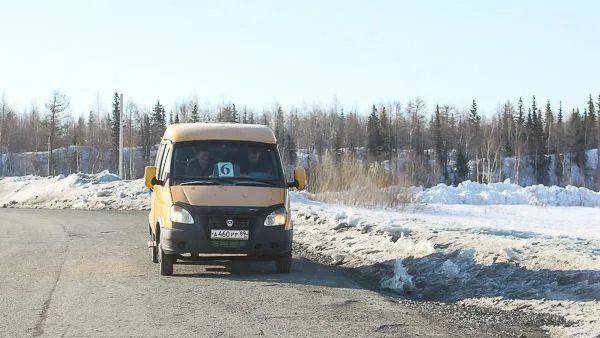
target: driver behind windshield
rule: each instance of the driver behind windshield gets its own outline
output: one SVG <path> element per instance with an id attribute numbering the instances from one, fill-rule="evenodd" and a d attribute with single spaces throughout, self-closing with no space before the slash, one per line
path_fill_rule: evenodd
<path id="1" fill-rule="evenodd" d="M 210 154 L 208 150 L 204 149 L 194 149 L 195 152 L 193 158 L 188 162 L 185 174 L 187 176 L 195 177 L 200 176 L 209 176 L 213 174 L 213 165 L 210 160 Z"/>
<path id="2" fill-rule="evenodd" d="M 249 146 L 247 152 L 247 162 L 245 168 L 242 169 L 242 172 L 246 174 L 258 173 L 271 174 L 271 166 L 269 166 L 268 160 L 263 154 L 264 149 L 258 146 Z"/>

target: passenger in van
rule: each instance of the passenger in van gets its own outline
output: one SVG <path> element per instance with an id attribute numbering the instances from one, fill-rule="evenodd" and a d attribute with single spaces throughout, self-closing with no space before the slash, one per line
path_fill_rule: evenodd
<path id="1" fill-rule="evenodd" d="M 243 171 L 243 172 L 247 174 L 254 173 L 258 173 L 271 174 L 271 166 L 268 165 L 262 155 L 263 149 L 257 147 L 249 146 L 247 152 L 247 163 Z"/>
<path id="2" fill-rule="evenodd" d="M 204 149 L 197 149 L 192 159 L 188 164 L 185 175 L 188 176 L 209 176 L 213 174 L 213 166 L 210 162 L 210 154 L 208 150 Z"/>

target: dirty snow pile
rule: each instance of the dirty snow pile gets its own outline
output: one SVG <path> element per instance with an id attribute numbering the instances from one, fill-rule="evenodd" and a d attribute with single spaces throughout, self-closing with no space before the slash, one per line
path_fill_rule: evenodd
<path id="1" fill-rule="evenodd" d="M 144 210 L 149 208 L 150 191 L 144 185 L 143 180 L 121 181 L 119 177 L 106 171 L 96 174 L 72 174 L 66 177 L 61 175 L 54 177 L 25 176 L 19 177 L 6 177 L 0 180 L 0 207 L 19 207 L 65 209 L 107 209 Z"/>
<path id="2" fill-rule="evenodd" d="M 294 239 L 310 251 L 329 258 L 331 263 L 356 269 L 367 278 L 376 278 L 382 288 L 418 299 L 452 302 L 500 309 L 528 311 L 554 318 L 564 317 L 562 322 L 547 326 L 553 336 L 586 337 L 595 336 L 600 333 L 600 208 L 526 205 L 413 205 L 398 209 L 367 209 L 316 202 L 306 193 L 292 195 L 292 205 L 295 229 Z"/>
<path id="3" fill-rule="evenodd" d="M 481 205 L 485 204 L 522 205 L 578 206 L 595 207 L 600 207 L 600 192 L 595 192 L 590 189 L 572 186 L 565 187 L 536 185 L 524 187 L 514 184 L 510 184 L 509 179 L 501 183 L 480 184 L 475 182 L 467 181 L 461 183 L 456 187 L 439 184 L 436 186 L 417 193 L 417 197 L 423 202 L 428 203 L 459 204 L 468 204 Z"/>

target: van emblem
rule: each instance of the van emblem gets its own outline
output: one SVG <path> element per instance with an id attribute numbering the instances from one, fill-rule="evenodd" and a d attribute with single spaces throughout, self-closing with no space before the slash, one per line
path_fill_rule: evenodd
<path id="1" fill-rule="evenodd" d="M 228 227 L 232 227 L 233 225 L 233 221 L 232 219 L 228 219 L 227 218 L 226 223 Z"/>

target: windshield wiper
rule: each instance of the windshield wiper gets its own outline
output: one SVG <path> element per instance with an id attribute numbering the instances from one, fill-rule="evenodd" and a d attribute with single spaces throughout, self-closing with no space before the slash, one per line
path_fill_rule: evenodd
<path id="1" fill-rule="evenodd" d="M 270 182 L 266 181 L 255 180 L 239 179 L 235 181 L 236 184 L 243 185 L 248 185 L 267 186 L 274 186 L 274 184 Z"/>
<path id="2" fill-rule="evenodd" d="M 188 181 L 180 183 L 181 186 L 188 185 L 220 185 L 220 183 L 218 180 L 212 179 L 202 179 L 200 180 Z"/>
<path id="3" fill-rule="evenodd" d="M 273 186 L 277 186 L 275 182 L 271 180 L 263 180 L 244 177 L 212 177 L 212 178 L 183 182 L 180 184 L 181 186 L 188 185 L 220 185 L 224 183 L 231 185 L 244 185 L 267 186 L 271 187 Z"/>
<path id="4" fill-rule="evenodd" d="M 255 178 L 250 176 L 239 176 L 241 177 L 233 178 L 229 178 L 231 179 L 235 179 L 236 182 L 244 184 L 253 183 L 254 183 L 266 186 L 277 186 L 278 181 L 272 180 Z"/>

